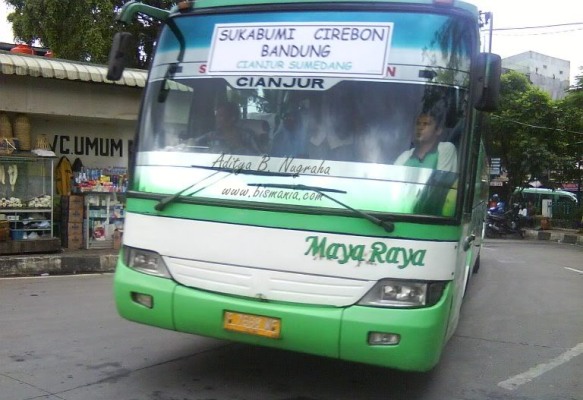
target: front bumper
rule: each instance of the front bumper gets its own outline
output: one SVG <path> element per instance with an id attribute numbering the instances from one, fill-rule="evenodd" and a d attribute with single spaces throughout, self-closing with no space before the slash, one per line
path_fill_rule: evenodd
<path id="1" fill-rule="evenodd" d="M 426 371 L 432 368 L 439 360 L 445 341 L 445 336 L 451 303 L 451 290 L 448 284 L 441 300 L 433 307 L 414 309 L 395 309 L 355 306 L 342 308 L 271 302 L 231 296 L 203 291 L 179 285 L 172 280 L 139 273 L 125 266 L 120 260 L 117 266 L 114 282 L 115 299 L 118 311 L 122 317 L 137 322 L 172 330 L 240 342 L 301 352 L 405 370 Z M 249 314 L 279 318 L 281 322 L 281 336 L 277 340 L 223 329 L 223 315 L 226 310 Z M 400 343 L 396 345 L 368 345 L 367 340 L 369 332 L 386 332 L 400 335 Z M 147 294 L 153 296 L 153 308 L 148 308 L 132 300 L 132 292 Z"/>

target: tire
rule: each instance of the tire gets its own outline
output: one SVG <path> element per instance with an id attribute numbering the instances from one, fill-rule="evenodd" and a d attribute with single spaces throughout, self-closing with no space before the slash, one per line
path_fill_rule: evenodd
<path id="1" fill-rule="evenodd" d="M 464 291 L 463 295 L 463 299 L 466 299 L 468 291 L 469 291 L 470 281 L 471 280 L 470 278 L 472 274 L 472 271 L 468 271 L 467 275 L 466 275 Z"/>
<path id="2" fill-rule="evenodd" d="M 501 237 L 501 234 L 490 227 L 486 227 L 485 236 L 485 237 L 490 238 L 497 238 Z"/>
<path id="3" fill-rule="evenodd" d="M 477 274 L 480 268 L 480 255 L 477 256 L 479 257 L 477 257 L 472 270 L 472 273 Z"/>

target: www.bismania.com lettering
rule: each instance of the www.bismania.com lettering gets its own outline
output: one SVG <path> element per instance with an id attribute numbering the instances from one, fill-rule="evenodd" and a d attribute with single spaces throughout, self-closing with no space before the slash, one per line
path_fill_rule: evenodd
<path id="1" fill-rule="evenodd" d="M 301 192 L 289 190 L 275 190 L 258 186 L 251 189 L 249 188 L 242 189 L 238 188 L 226 188 L 222 189 L 221 194 L 224 196 L 236 197 L 241 198 L 263 200 L 268 200 L 299 201 L 297 202 L 306 201 L 320 201 L 323 197 L 320 193 L 306 192 Z"/>

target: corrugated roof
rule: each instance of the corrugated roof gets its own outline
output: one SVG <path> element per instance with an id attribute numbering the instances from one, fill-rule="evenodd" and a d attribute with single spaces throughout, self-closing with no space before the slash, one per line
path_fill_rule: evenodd
<path id="1" fill-rule="evenodd" d="M 125 70 L 122 77 L 119 81 L 111 81 L 106 79 L 107 71 L 107 67 L 102 65 L 92 64 L 88 64 L 66 60 L 19 54 L 15 54 L 3 51 L 0 51 L 0 73 L 8 75 L 21 75 L 46 78 L 76 80 L 89 82 L 104 83 L 136 87 L 144 87 L 147 79 L 147 71 L 143 70 L 129 69 Z"/>

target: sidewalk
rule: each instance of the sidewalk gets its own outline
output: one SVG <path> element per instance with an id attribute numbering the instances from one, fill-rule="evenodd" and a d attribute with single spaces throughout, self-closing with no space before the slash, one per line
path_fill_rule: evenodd
<path id="1" fill-rule="evenodd" d="M 0 278 L 8 277 L 27 276 L 64 275 L 91 273 L 98 273 L 113 272 L 117 262 L 119 250 L 109 249 L 87 249 L 75 250 L 63 249 L 62 252 L 46 254 L 34 254 L 12 255 L 0 256 Z"/>
<path id="2" fill-rule="evenodd" d="M 529 239 L 542 240 L 553 241 L 561 243 L 570 244 L 574 244 L 583 246 L 583 231 L 579 230 L 571 229 L 566 229 L 554 228 L 556 229 L 544 230 L 540 230 L 534 229 L 526 230 L 525 238 Z"/>
<path id="3" fill-rule="evenodd" d="M 73 250 L 63 249 L 61 253 L 16 255 L 0 256 L 0 278 L 23 276 L 36 276 L 65 275 L 89 273 L 99 273 L 114 272 L 118 257 L 118 250 L 110 249 L 91 249 Z M 526 231 L 525 239 L 534 240 L 544 240 L 583 246 L 583 233 L 573 230 L 560 229 L 542 230 L 531 229 Z"/>

